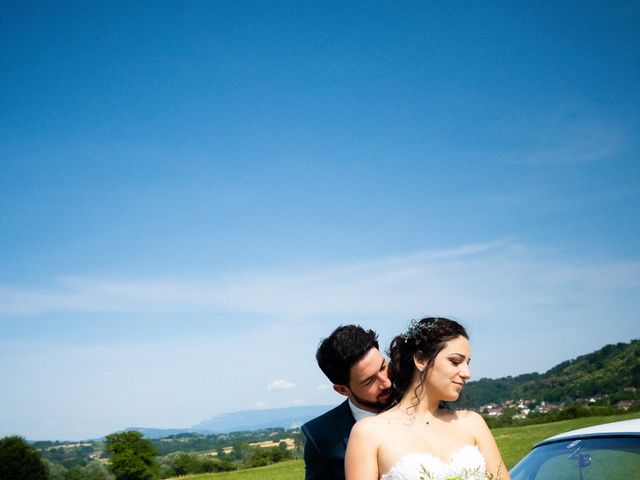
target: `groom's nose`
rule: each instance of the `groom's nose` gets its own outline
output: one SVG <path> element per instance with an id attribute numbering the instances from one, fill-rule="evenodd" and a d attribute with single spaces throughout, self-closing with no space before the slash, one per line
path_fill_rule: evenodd
<path id="1" fill-rule="evenodd" d="M 379 386 L 380 390 L 386 390 L 390 388 L 391 386 L 391 382 L 387 374 L 382 372 L 381 377 L 381 381 L 379 382 Z"/>

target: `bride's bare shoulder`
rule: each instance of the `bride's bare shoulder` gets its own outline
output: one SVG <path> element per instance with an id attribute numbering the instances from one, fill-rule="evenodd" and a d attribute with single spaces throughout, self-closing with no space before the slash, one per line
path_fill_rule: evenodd
<path id="1" fill-rule="evenodd" d="M 358 421 L 354 426 L 352 430 L 352 434 L 354 433 L 364 435 L 372 435 L 383 434 L 389 425 L 394 420 L 395 416 L 393 412 L 387 411 L 377 415 L 364 418 Z"/>
<path id="2" fill-rule="evenodd" d="M 383 429 L 379 421 L 378 417 L 367 417 L 356 422 L 351 431 L 350 436 L 350 444 L 354 439 L 357 441 L 364 441 L 368 443 L 382 434 Z"/>
<path id="3" fill-rule="evenodd" d="M 466 423 L 475 423 L 479 421 L 485 422 L 481 415 L 476 412 L 471 410 L 461 409 L 451 409 L 453 410 L 446 411 L 443 415 L 443 417 L 447 417 L 459 422 Z"/>
<path id="4" fill-rule="evenodd" d="M 478 413 L 474 411 L 470 410 L 456 410 L 451 412 L 457 422 L 459 422 L 463 425 L 474 430 L 480 428 L 486 428 L 486 423 L 483 417 Z"/>

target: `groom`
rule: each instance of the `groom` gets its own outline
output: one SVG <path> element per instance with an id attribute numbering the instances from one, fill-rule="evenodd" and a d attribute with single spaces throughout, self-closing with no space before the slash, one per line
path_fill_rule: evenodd
<path id="1" fill-rule="evenodd" d="M 306 471 L 305 480 L 327 479 L 344 480 L 344 459 L 348 437 L 352 427 L 357 420 L 380 412 L 392 399 L 392 389 L 387 370 L 387 362 L 380 353 L 376 332 L 353 325 L 339 326 L 332 334 L 321 342 L 316 353 L 316 358 L 319 366 L 332 383 L 336 392 L 347 397 L 344 403 L 301 426 L 306 439 L 304 453 Z"/>

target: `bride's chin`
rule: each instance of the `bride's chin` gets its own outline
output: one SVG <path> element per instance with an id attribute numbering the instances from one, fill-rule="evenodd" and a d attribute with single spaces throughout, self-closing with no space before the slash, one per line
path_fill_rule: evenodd
<path id="1" fill-rule="evenodd" d="M 447 398 L 443 398 L 444 401 L 451 402 L 458 400 L 460 394 L 461 393 L 457 392 L 452 394 Z"/>

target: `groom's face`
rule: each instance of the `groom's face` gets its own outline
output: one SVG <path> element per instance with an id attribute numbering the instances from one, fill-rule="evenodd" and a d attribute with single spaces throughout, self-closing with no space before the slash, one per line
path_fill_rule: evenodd
<path id="1" fill-rule="evenodd" d="M 341 386 L 343 390 L 335 389 L 339 392 L 347 396 L 359 407 L 369 411 L 379 411 L 387 405 L 391 398 L 391 382 L 388 376 L 388 366 L 386 361 L 377 348 L 371 348 L 363 358 L 351 367 L 350 372 L 350 380 L 348 386 Z"/>

